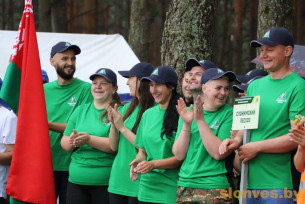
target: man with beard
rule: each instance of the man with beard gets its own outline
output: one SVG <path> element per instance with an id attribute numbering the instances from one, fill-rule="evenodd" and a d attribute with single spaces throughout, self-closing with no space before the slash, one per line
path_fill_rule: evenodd
<path id="1" fill-rule="evenodd" d="M 91 85 L 88 83 L 73 77 L 75 71 L 76 57 L 81 51 L 77 45 L 72 45 L 67 42 L 59 42 L 51 48 L 50 62 L 57 72 L 57 80 L 44 84 L 44 88 L 48 121 L 50 140 L 52 153 L 52 157 L 56 191 L 56 195 L 59 199 L 60 204 L 66 204 L 66 194 L 68 178 L 68 171 L 70 160 L 70 154 L 61 148 L 60 142 L 67 124 L 68 119 L 77 106 L 90 102 L 93 100 L 90 89 Z"/>

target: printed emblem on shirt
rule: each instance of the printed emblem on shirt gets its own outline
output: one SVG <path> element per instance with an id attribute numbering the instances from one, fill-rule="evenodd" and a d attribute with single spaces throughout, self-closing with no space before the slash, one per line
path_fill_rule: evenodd
<path id="1" fill-rule="evenodd" d="M 283 93 L 276 99 L 277 103 L 285 103 L 286 101 L 286 92 Z"/>
<path id="2" fill-rule="evenodd" d="M 71 106 L 75 106 L 77 102 L 77 100 L 75 96 L 72 96 L 69 101 L 68 104 Z"/>
<path id="3" fill-rule="evenodd" d="M 212 124 L 210 128 L 213 129 L 218 129 L 220 124 L 219 125 L 219 121 L 218 120 L 214 122 L 213 125 Z"/>

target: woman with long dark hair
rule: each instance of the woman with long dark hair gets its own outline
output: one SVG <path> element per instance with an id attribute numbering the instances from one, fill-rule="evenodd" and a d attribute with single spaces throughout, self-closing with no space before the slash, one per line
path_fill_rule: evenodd
<path id="1" fill-rule="evenodd" d="M 130 165 L 131 167 L 130 172 L 132 180 L 137 180 L 140 173 L 141 175 L 138 196 L 139 203 L 176 203 L 175 194 L 177 185 L 178 173 L 181 162 L 175 158 L 171 150 L 177 129 L 179 115 L 176 110 L 177 100 L 180 97 L 176 90 L 178 77 L 176 73 L 170 66 L 160 66 L 155 69 L 149 77 L 142 78 L 142 81 L 149 81 L 150 85 L 150 91 L 157 105 L 145 111 L 142 117 L 137 133 L 135 144 L 140 148 L 135 160 L 132 161 Z"/>
<path id="2" fill-rule="evenodd" d="M 154 105 L 154 100 L 149 90 L 149 82 L 141 81 L 141 77 L 146 77 L 150 75 L 154 68 L 150 63 L 142 62 L 137 64 L 128 71 L 118 71 L 122 76 L 128 78 L 127 84 L 130 89 L 130 94 L 133 98 L 131 102 L 124 105 L 120 112 L 110 106 L 107 110 L 108 112 L 109 118 L 112 118 L 112 123 L 109 136 L 110 146 L 113 151 L 118 151 L 113 164 L 110 178 L 108 191 L 110 194 L 110 203 L 115 204 L 119 203 L 122 204 L 134 204 L 139 203 L 137 199 L 139 182 L 137 181 L 133 182 L 130 178 L 129 173 L 129 164 L 135 157 L 138 151 L 134 143 L 136 137 L 136 133 L 142 116 L 146 110 Z"/>
<path id="3" fill-rule="evenodd" d="M 107 190 L 112 164 L 115 156 L 109 145 L 109 139 L 110 123 L 106 109 L 109 105 L 120 104 L 120 98 L 117 92 L 117 79 L 116 75 L 112 70 L 105 68 L 101 68 L 89 77 L 92 81 L 91 92 L 94 98 L 93 103 L 85 104 L 78 107 L 73 113 L 69 119 L 68 123 L 61 141 L 61 146 L 65 151 L 72 152 L 71 161 L 69 168 L 69 175 L 67 191 L 67 204 L 82 204 L 86 203 L 95 204 L 109 204 L 109 194 Z"/>

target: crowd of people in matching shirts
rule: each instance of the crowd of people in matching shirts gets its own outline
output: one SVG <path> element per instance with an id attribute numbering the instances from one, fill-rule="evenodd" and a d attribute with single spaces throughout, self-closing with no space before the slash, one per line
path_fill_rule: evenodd
<path id="1" fill-rule="evenodd" d="M 300 173 L 304 171 L 303 147 L 305 146 L 305 133 L 302 123 L 297 125 L 293 123 L 296 115 L 305 115 L 305 80 L 290 69 L 289 62 L 294 46 L 293 38 L 290 32 L 281 27 L 269 29 L 262 39 L 250 41 L 251 46 L 260 48 L 260 56 L 265 68 L 252 70 L 245 75 L 237 75 L 230 71 L 224 71 L 208 60 L 188 59 L 185 64 L 185 72 L 182 81 L 182 96 L 177 93 L 178 77 L 173 68 L 169 66 L 153 67 L 150 63 L 140 62 L 127 71 L 119 71 L 120 75 L 128 79 L 127 84 L 130 89 L 131 102 L 122 103 L 118 93 L 117 75 L 109 68 L 100 68 L 90 76 L 91 84 L 74 78 L 76 56 L 82 52 L 80 48 L 67 42 L 60 42 L 53 46 L 51 51 L 50 62 L 57 72 L 58 80 L 44 84 L 45 95 L 50 134 L 56 193 L 60 204 L 109 203 L 113 204 L 124 203 L 128 204 L 141 203 L 234 203 L 238 200 L 229 192 L 238 190 L 238 186 L 233 179 L 239 174 L 241 161 L 249 164 L 247 203 L 296 203 L 296 189 L 300 182 L 297 171 L 293 171 L 293 150 L 297 151 L 294 158 L 295 166 Z M 251 131 L 250 143 L 242 145 L 243 130 L 232 131 L 233 108 L 226 103 L 232 82 L 236 82 L 232 89 L 241 96 L 260 96 L 259 128 Z M 299 189 L 298 203 L 305 203 L 302 193 L 305 183 Z"/>

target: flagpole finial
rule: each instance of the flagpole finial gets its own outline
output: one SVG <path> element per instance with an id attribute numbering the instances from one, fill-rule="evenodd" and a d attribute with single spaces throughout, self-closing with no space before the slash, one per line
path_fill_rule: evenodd
<path id="1" fill-rule="evenodd" d="M 32 0 L 25 0 L 25 5 L 31 5 L 32 7 Z"/>

